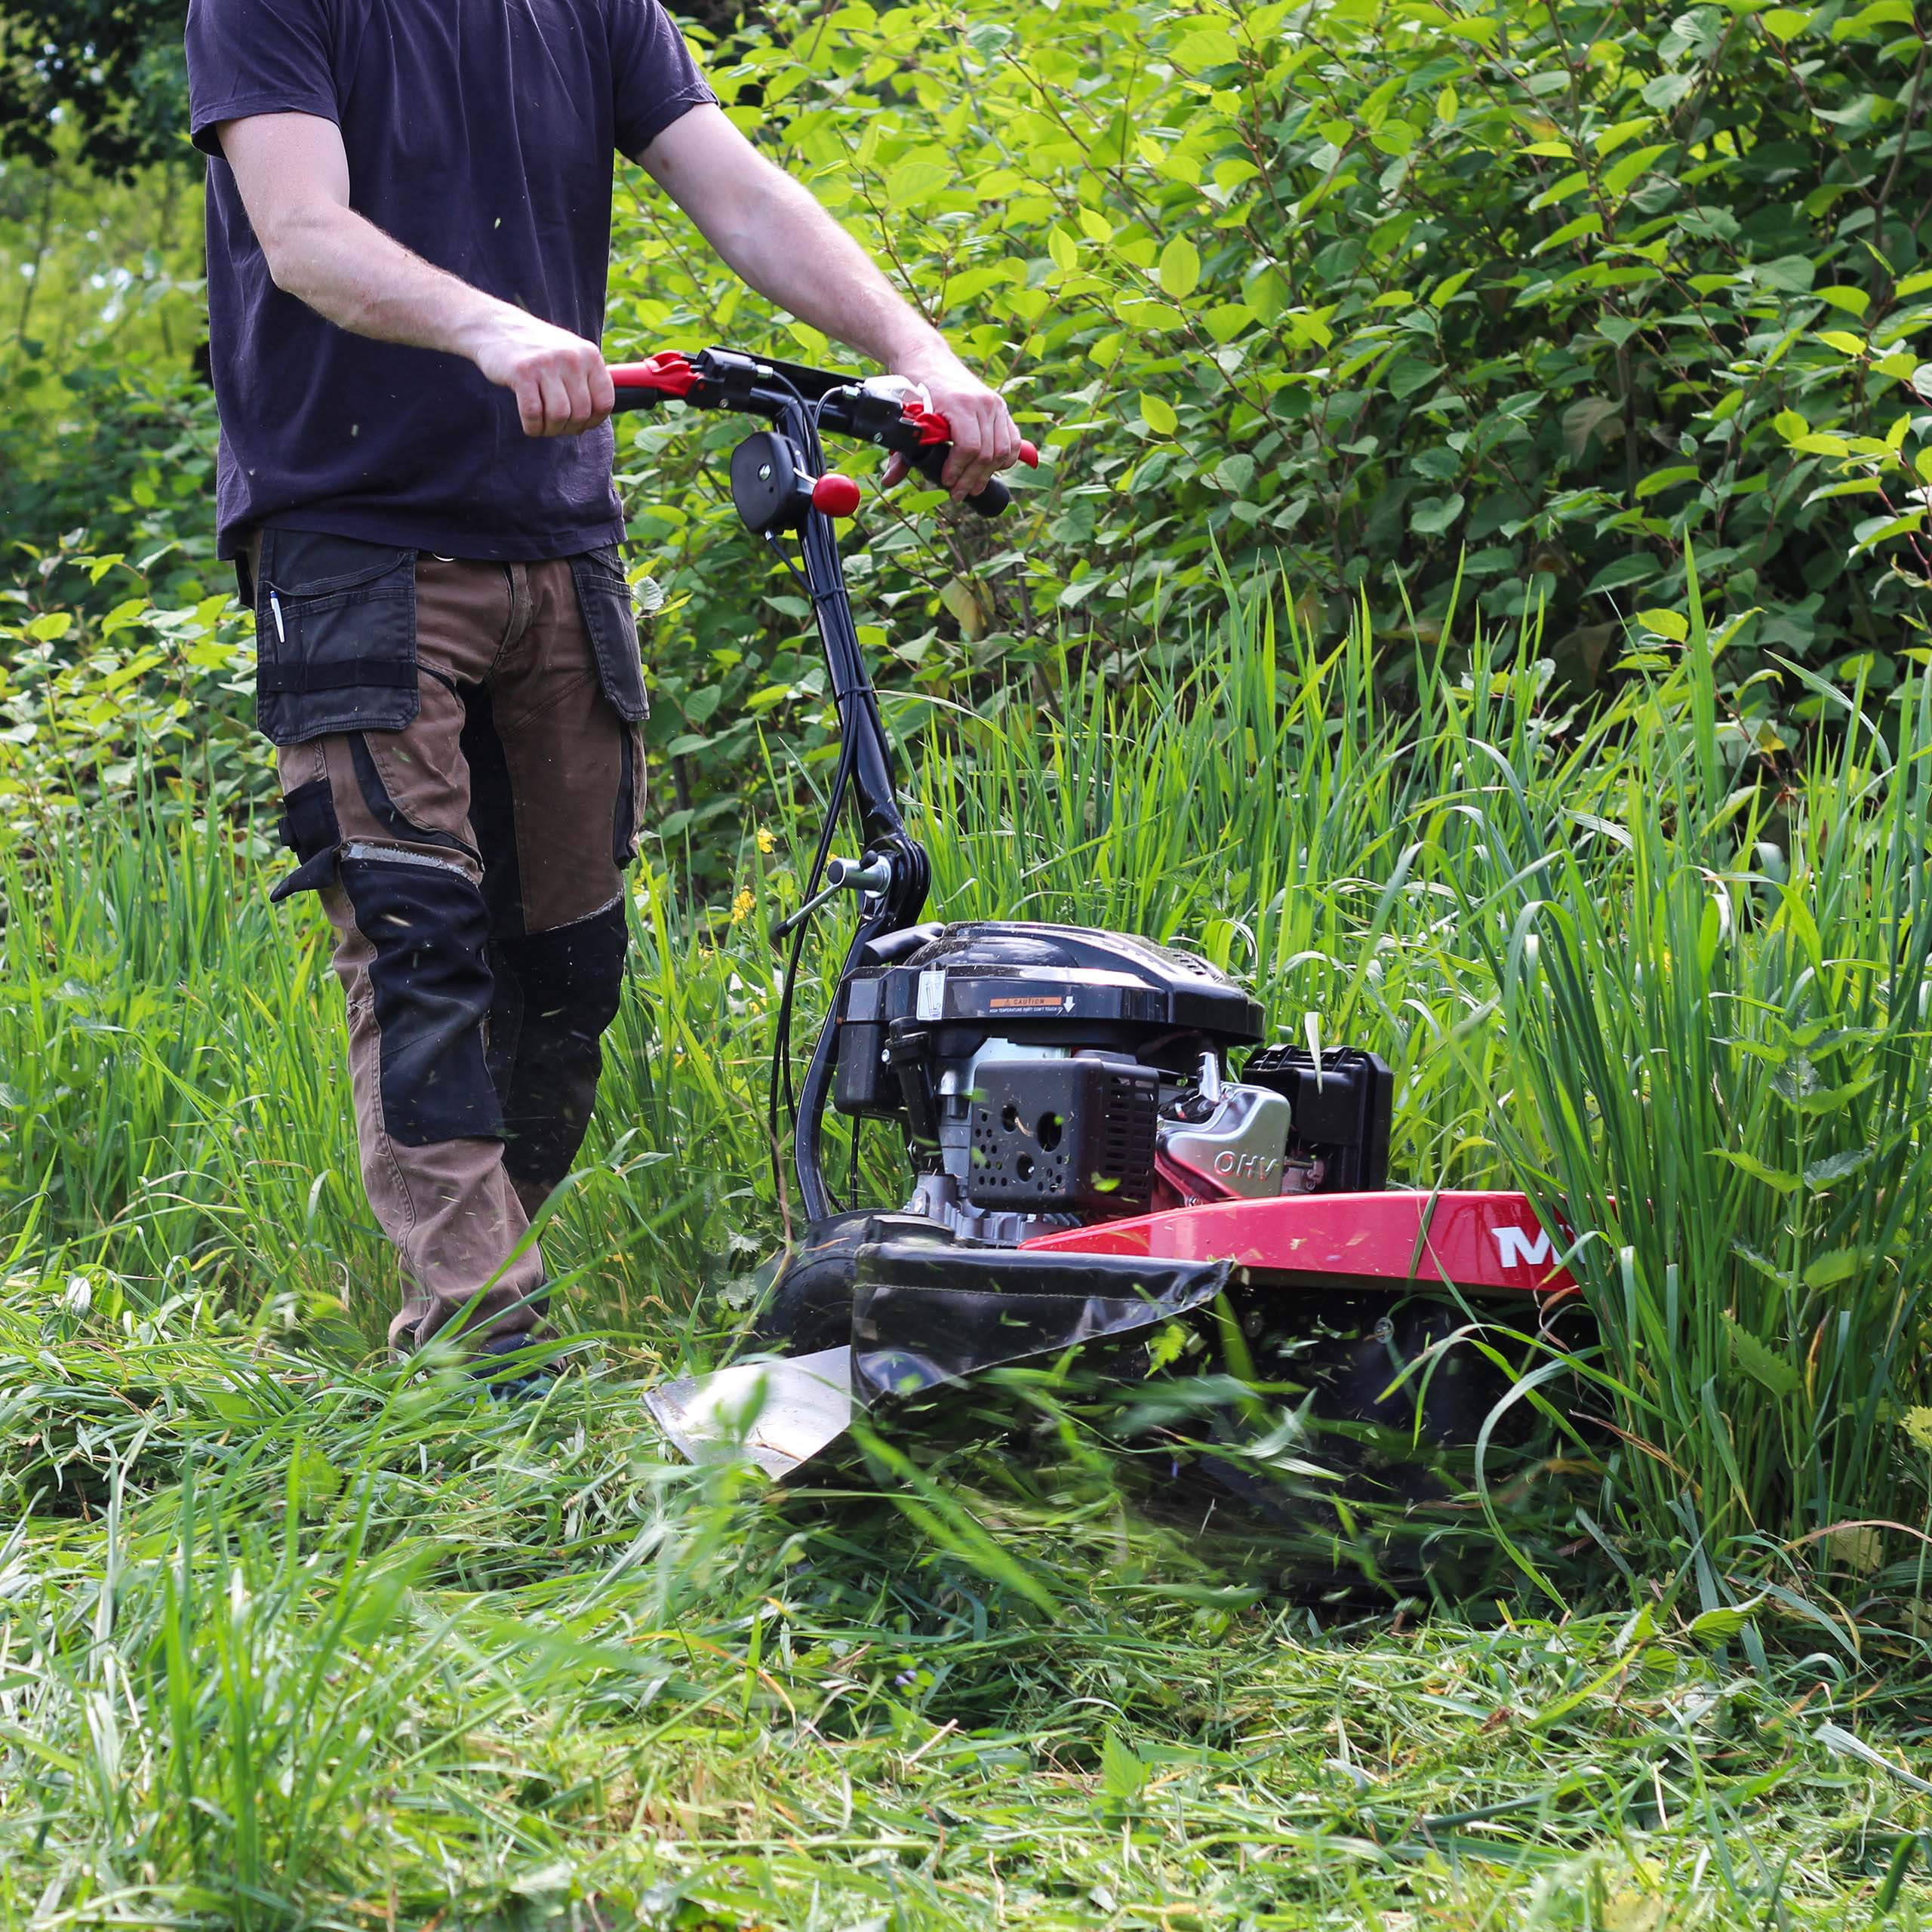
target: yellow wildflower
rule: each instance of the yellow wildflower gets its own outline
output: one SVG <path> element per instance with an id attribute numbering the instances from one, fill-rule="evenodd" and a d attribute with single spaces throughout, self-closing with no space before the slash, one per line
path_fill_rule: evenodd
<path id="1" fill-rule="evenodd" d="M 775 837 L 768 827 L 761 826 L 757 829 L 755 835 L 758 851 L 761 854 L 769 855 L 775 850 Z"/>
<path id="2" fill-rule="evenodd" d="M 755 904 L 755 897 L 752 889 L 746 888 L 740 890 L 733 902 L 731 911 L 731 923 L 734 925 L 741 922 L 752 912 Z"/>
<path id="3" fill-rule="evenodd" d="M 1922 1450 L 1932 1454 L 1932 1407 L 1920 1406 L 1907 1409 L 1903 1418 L 1903 1426 L 1910 1439 Z"/>

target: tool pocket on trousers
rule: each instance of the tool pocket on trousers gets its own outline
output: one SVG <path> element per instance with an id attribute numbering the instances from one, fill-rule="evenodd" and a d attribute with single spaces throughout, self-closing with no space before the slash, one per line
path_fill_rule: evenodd
<path id="1" fill-rule="evenodd" d="M 328 733 L 349 731 L 399 731 L 415 718 L 420 707 L 417 665 L 414 550 L 356 539 L 272 528 L 263 532 L 254 577 L 257 654 L 257 722 L 263 732 L 277 745 L 297 744 Z"/>
<path id="2" fill-rule="evenodd" d="M 297 857 L 297 869 L 277 882 L 269 894 L 270 902 L 278 903 L 301 891 L 320 890 L 336 881 L 342 837 L 328 780 L 325 777 L 302 785 L 283 797 L 279 842 Z"/>
<path id="3" fill-rule="evenodd" d="M 623 719 L 634 724 L 648 715 L 633 600 L 618 546 L 612 545 L 572 557 L 570 562 L 578 601 L 594 656 L 600 685 L 606 697 Z"/>

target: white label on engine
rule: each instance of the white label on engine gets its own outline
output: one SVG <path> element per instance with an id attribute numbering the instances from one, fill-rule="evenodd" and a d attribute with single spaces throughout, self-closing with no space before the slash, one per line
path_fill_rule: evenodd
<path id="1" fill-rule="evenodd" d="M 932 968 L 921 972 L 918 980 L 916 994 L 916 1017 L 921 1021 L 938 1020 L 942 1017 L 946 974 L 943 968 Z"/>

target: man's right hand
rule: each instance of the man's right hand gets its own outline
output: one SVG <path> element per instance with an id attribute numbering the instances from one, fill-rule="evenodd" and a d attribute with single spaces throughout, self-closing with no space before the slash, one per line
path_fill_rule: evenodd
<path id="1" fill-rule="evenodd" d="M 497 303 L 475 326 L 476 344 L 469 352 L 487 379 L 515 392 L 525 432 L 533 438 L 580 434 L 605 420 L 614 405 L 614 389 L 599 346 L 506 304 Z"/>

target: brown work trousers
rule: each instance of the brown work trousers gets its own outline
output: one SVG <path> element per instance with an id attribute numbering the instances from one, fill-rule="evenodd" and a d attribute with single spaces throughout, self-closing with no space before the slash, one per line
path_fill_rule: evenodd
<path id="1" fill-rule="evenodd" d="M 347 998 L 350 1067 L 363 1177 L 372 1211 L 399 1253 L 405 1280 L 390 1340 L 407 1350 L 453 1324 L 469 1345 L 541 1331 L 548 1300 L 543 1262 L 530 1220 L 571 1165 L 587 1128 L 601 1060 L 598 1039 L 618 1008 L 626 934 L 622 871 L 634 854 L 641 795 L 644 695 L 628 588 L 614 549 L 530 564 L 469 561 L 273 529 L 258 537 L 248 558 L 257 615 L 259 716 L 278 747 L 287 843 L 300 862 L 273 896 L 316 890 L 336 935 L 334 966 Z"/>

